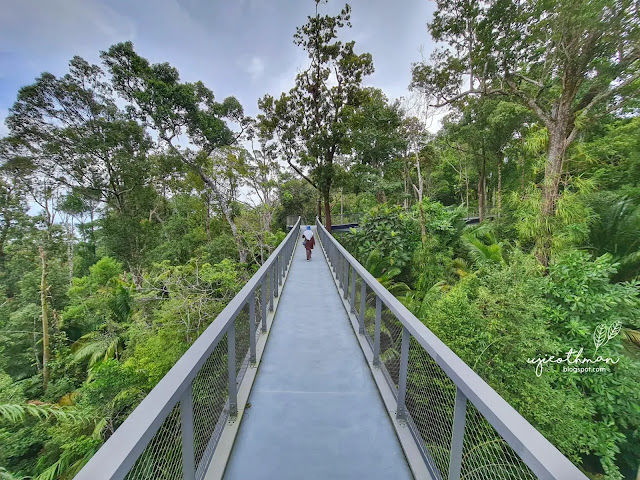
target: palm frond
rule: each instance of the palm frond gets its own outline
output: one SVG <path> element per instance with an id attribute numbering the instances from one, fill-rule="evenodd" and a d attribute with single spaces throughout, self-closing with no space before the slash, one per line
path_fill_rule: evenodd
<path id="1" fill-rule="evenodd" d="M 504 261 L 502 247 L 502 243 L 492 243 L 488 245 L 471 233 L 462 235 L 462 241 L 469 251 L 469 253 L 476 263 L 491 262 L 503 263 Z"/>

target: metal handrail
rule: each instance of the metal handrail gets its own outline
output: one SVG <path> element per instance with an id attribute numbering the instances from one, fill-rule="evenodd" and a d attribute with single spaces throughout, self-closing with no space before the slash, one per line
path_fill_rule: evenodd
<path id="1" fill-rule="evenodd" d="M 318 236 L 338 283 L 345 285 L 345 278 L 349 279 L 349 268 L 359 276 L 376 297 L 376 324 L 374 354 L 379 360 L 380 324 L 380 302 L 388 308 L 403 327 L 400 375 L 397 398 L 398 403 L 397 414 L 399 419 L 406 416 L 405 398 L 409 344 L 411 336 L 419 343 L 456 386 L 456 393 L 451 445 L 451 458 L 449 479 L 459 479 L 465 426 L 466 400 L 470 401 L 536 476 L 541 479 L 574 480 L 587 480 L 586 476 L 552 444 L 417 318 L 374 277 L 330 234 L 316 218 Z M 364 313 L 359 314 L 360 334 L 364 334 Z M 352 275 L 352 294 L 355 290 L 355 275 Z M 379 363 L 374 356 L 374 366 Z"/>
<path id="2" fill-rule="evenodd" d="M 251 301 L 260 287 L 263 293 L 262 304 L 262 330 L 266 331 L 266 299 L 264 295 L 267 277 L 271 275 L 270 295 L 278 297 L 277 284 L 281 283 L 290 263 L 296 244 L 300 222 L 300 217 L 294 227 L 254 275 L 162 379 L 143 400 L 75 477 L 80 480 L 91 480 L 102 479 L 119 480 L 125 477 L 173 409 L 180 401 L 182 433 L 182 461 L 183 479 L 194 480 L 196 468 L 193 450 L 193 405 L 190 388 L 194 379 L 225 334 L 229 333 L 228 338 L 235 338 L 235 319 L 248 302 L 253 316 L 249 322 L 252 332 L 251 357 L 255 359 L 255 312 Z M 228 404 L 230 416 L 237 413 L 236 397 L 237 391 L 235 364 L 235 351 L 229 351 L 229 397 Z M 229 349 L 235 349 L 235 343 L 229 340 Z M 272 305 L 273 297 L 267 301 Z"/>

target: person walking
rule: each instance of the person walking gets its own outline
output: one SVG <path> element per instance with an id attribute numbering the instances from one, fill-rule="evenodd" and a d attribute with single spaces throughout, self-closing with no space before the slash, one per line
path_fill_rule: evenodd
<path id="1" fill-rule="evenodd" d="M 303 245 L 305 245 L 307 262 L 311 261 L 311 252 L 314 247 L 315 243 L 315 239 L 310 226 L 307 226 L 302 235 L 303 239 Z"/>

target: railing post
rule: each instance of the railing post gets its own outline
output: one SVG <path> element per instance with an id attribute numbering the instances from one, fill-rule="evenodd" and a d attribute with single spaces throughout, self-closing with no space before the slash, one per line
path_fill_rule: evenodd
<path id="1" fill-rule="evenodd" d="M 250 334 L 250 362 L 255 364 L 256 358 L 256 323 L 255 318 L 256 314 L 255 303 L 255 289 L 252 296 L 250 296 L 249 301 L 249 312 Z"/>
<path id="2" fill-rule="evenodd" d="M 405 403 L 407 380 L 410 333 L 405 326 L 403 327 L 402 340 L 398 386 L 397 409 L 397 418 L 400 420 L 406 420 L 406 407 Z"/>
<path id="3" fill-rule="evenodd" d="M 331 245 L 328 252 L 329 254 L 329 265 L 331 270 L 334 275 L 336 271 L 335 246 Z"/>
<path id="4" fill-rule="evenodd" d="M 266 274 L 262 277 L 261 286 L 261 328 L 262 332 L 266 332 L 267 328 L 267 312 L 266 289 Z"/>
<path id="5" fill-rule="evenodd" d="M 349 262 L 345 260 L 344 265 L 342 270 L 343 280 L 343 295 L 344 299 L 348 299 L 348 295 L 349 275 L 350 266 Z"/>
<path id="6" fill-rule="evenodd" d="M 327 250 L 328 258 L 328 265 L 330 269 L 330 273 L 335 277 L 336 263 L 334 246 L 330 244 L 330 245 Z"/>
<path id="7" fill-rule="evenodd" d="M 194 437 L 193 408 L 192 383 L 190 384 L 184 393 L 180 401 L 181 435 L 182 433 L 182 460 L 183 480 L 195 480 L 195 460 Z"/>
<path id="8" fill-rule="evenodd" d="M 229 416 L 237 416 L 237 404 L 236 365 L 235 342 L 235 317 L 227 329 L 228 351 L 228 378 L 229 386 L 228 384 L 229 396 Z"/>
<path id="9" fill-rule="evenodd" d="M 466 419 L 466 415 L 467 399 L 463 392 L 458 388 L 456 390 L 452 434 L 450 456 L 449 473 L 448 480 L 460 480 L 464 435 Z"/>
<path id="10" fill-rule="evenodd" d="M 361 278 L 361 292 L 359 322 L 359 333 L 364 335 L 365 331 L 365 322 L 366 300 L 366 295 L 367 285 L 364 279 L 365 278 Z"/>
<path id="11" fill-rule="evenodd" d="M 379 358 L 380 350 L 380 343 L 381 321 L 381 316 L 382 302 L 379 296 L 376 295 L 376 305 L 375 328 L 374 340 L 373 355 L 373 366 L 379 366 L 380 362 L 380 356 Z"/>
<path id="12" fill-rule="evenodd" d="M 278 261 L 278 257 L 276 256 L 273 267 L 272 268 L 272 273 L 274 297 L 278 297 L 278 283 L 277 279 Z"/>
<path id="13" fill-rule="evenodd" d="M 269 311 L 273 312 L 274 308 L 274 294 L 273 277 L 272 272 L 274 267 L 270 267 L 266 273 L 269 277 Z"/>
<path id="14" fill-rule="evenodd" d="M 355 300 L 356 278 L 356 274 L 355 267 L 352 268 L 351 288 L 350 309 L 352 313 L 356 313 L 355 306 Z"/>
<path id="15" fill-rule="evenodd" d="M 279 265 L 278 274 L 278 284 L 282 286 L 282 282 L 284 271 L 284 262 L 282 256 L 283 255 L 278 255 L 278 267 Z"/>

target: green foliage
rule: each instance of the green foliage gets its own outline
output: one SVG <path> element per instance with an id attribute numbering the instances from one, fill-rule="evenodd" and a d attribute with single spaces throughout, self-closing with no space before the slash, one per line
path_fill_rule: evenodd
<path id="1" fill-rule="evenodd" d="M 484 225 L 465 234 L 461 237 L 464 244 L 469 251 L 470 255 L 475 262 L 480 265 L 487 263 L 504 263 L 503 248 L 502 243 L 497 240 L 495 233 Z"/>
<path id="2" fill-rule="evenodd" d="M 291 91 L 260 99 L 258 120 L 249 119 L 234 96 L 219 101 L 202 82 L 185 82 L 169 63 L 154 64 L 136 53 L 131 42 L 115 44 L 100 55 L 105 69 L 74 56 L 62 77 L 44 73 L 19 91 L 7 119 L 8 132 L 0 145 L 0 479 L 71 479 L 211 323 L 285 236 L 286 216 L 299 216 L 312 225 L 321 200 L 333 216 L 365 213 L 358 228 L 340 238 L 363 265 L 529 421 L 593 479 L 635 478 L 640 464 L 640 323 L 640 137 L 637 46 L 640 33 L 636 4 L 611 0 L 497 1 L 439 0 L 429 29 L 434 40 L 449 45 L 412 69 L 412 89 L 426 97 L 392 102 L 382 90 L 362 84 L 373 71 L 373 58 L 342 39 L 352 13 L 348 4 L 336 16 L 314 14 L 297 30 L 293 41 L 309 56 Z M 571 348 L 621 359 L 604 373 L 576 374 L 547 366 L 540 377 L 526 360 L 537 355 L 561 355 Z M 451 389 L 430 360 L 411 345 L 409 389 Z M 402 327 L 390 312 L 382 312 L 381 359 L 392 372 L 399 367 Z M 451 107 L 438 134 L 428 133 L 423 107 L 444 103 Z M 497 214 L 477 226 L 465 226 L 464 218 L 483 204 Z M 43 306 L 48 307 L 49 362 L 43 370 Z M 497 450 L 491 442 L 470 447 L 490 460 Z M 431 454 L 448 462 L 448 452 L 428 438 Z M 446 405 L 417 405 L 450 416 Z M 52 377 L 44 388 L 45 369 Z M 285 160 L 292 170 L 281 172 Z"/>
<path id="3" fill-rule="evenodd" d="M 413 260 L 413 270 L 418 298 L 440 282 L 447 282 L 451 280 L 452 266 L 452 260 L 457 249 L 464 223 L 462 219 L 463 213 L 460 209 L 448 209 L 438 202 L 433 202 L 426 198 L 423 202 L 423 210 L 425 214 L 425 229 L 427 235 L 425 241 L 415 253 Z"/>
<path id="4" fill-rule="evenodd" d="M 534 261 L 521 256 L 518 261 L 509 266 L 487 264 L 475 273 L 466 276 L 448 290 L 432 297 L 418 314 L 429 328 L 549 439 L 574 461 L 578 460 L 585 447 L 580 432 L 589 425 L 589 408 L 584 406 L 582 397 L 578 391 L 554 388 L 553 377 L 546 375 L 538 377 L 525 360 L 535 351 L 555 350 L 558 341 L 547 328 L 547 320 L 544 315 L 544 283 L 537 273 Z"/>
<path id="5" fill-rule="evenodd" d="M 601 192 L 601 195 L 594 195 L 590 202 L 597 216 L 590 229 L 587 245 L 594 255 L 602 255 L 607 252 L 612 255 L 614 262 L 618 264 L 617 271 L 612 276 L 613 281 L 631 280 L 640 274 L 640 228 L 640 201 L 629 197 L 620 198 L 618 194 L 610 192 Z"/>
<path id="6" fill-rule="evenodd" d="M 358 259 L 364 260 L 375 250 L 392 266 L 402 270 L 408 267 L 414 251 L 419 242 L 419 228 L 413 216 L 403 211 L 401 207 L 388 205 L 379 205 L 370 210 L 362 219 L 361 228 L 346 235 L 344 239 L 345 243 L 352 246 Z"/>
<path id="7" fill-rule="evenodd" d="M 572 345 L 576 350 L 582 346 L 589 355 L 595 355 L 593 337 L 597 327 L 603 323 L 610 325 L 615 323 L 636 328 L 640 325 L 640 299 L 638 283 L 610 283 L 610 278 L 618 266 L 612 262 L 611 256 L 606 254 L 591 261 L 587 253 L 570 251 L 560 256 L 551 266 L 545 288 L 549 304 L 545 310 L 552 331 L 559 336 L 565 349 Z M 580 432 L 592 447 L 586 452 L 597 457 L 607 478 L 622 478 L 619 470 L 633 471 L 640 462 L 637 447 L 637 432 L 640 427 L 640 412 L 637 401 L 640 396 L 640 364 L 637 358 L 627 356 L 622 341 L 624 335 L 615 335 L 596 351 L 602 357 L 621 358 L 617 364 L 607 366 L 607 373 L 558 377 L 555 381 L 559 388 L 574 388 L 581 392 L 593 411 L 592 421 Z"/>
<path id="8" fill-rule="evenodd" d="M 409 290 L 408 286 L 402 282 L 396 283 L 392 280 L 401 273 L 401 269 L 396 266 L 392 266 L 388 258 L 384 258 L 377 249 L 374 249 L 368 256 L 363 266 L 388 290 L 396 296 L 401 296 L 407 294 Z"/>

